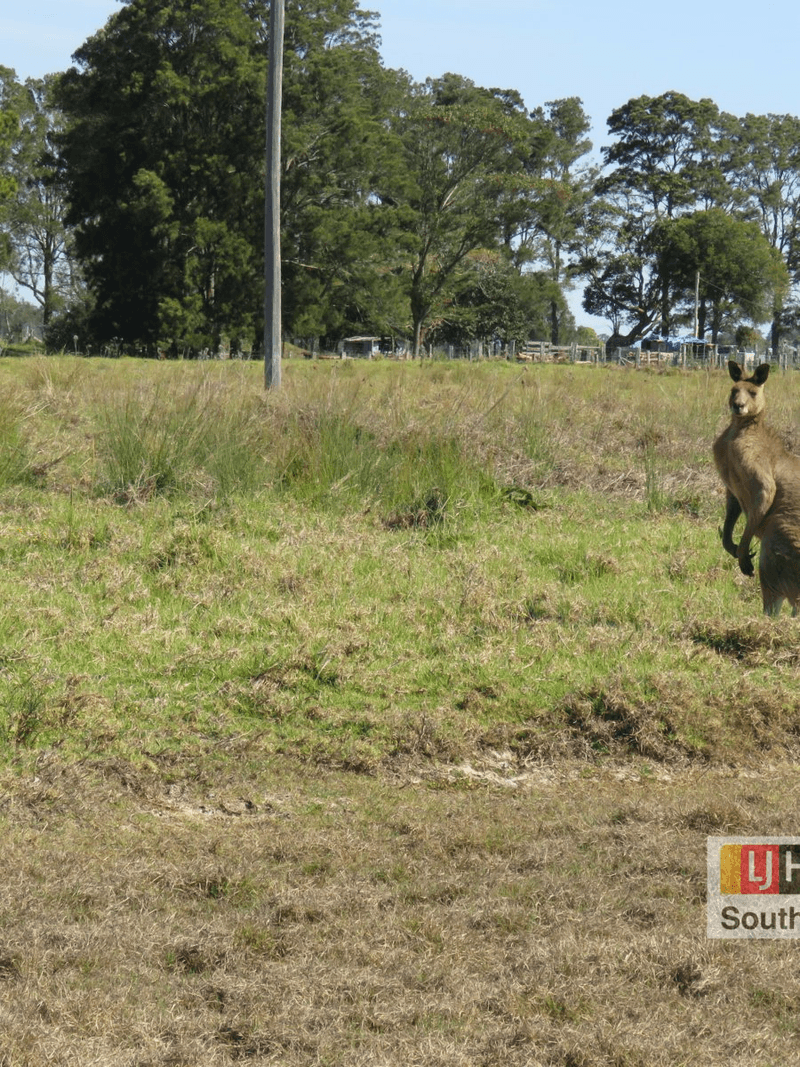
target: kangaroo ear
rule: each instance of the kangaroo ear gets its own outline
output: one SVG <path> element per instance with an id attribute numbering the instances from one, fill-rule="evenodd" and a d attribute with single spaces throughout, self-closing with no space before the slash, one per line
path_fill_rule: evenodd
<path id="1" fill-rule="evenodd" d="M 740 381 L 742 377 L 742 369 L 739 364 L 733 361 L 729 361 L 728 366 L 730 377 L 736 382 Z"/>
<path id="2" fill-rule="evenodd" d="M 758 366 L 754 374 L 752 380 L 759 386 L 764 384 L 768 377 L 770 369 L 770 365 L 765 363 Z"/>

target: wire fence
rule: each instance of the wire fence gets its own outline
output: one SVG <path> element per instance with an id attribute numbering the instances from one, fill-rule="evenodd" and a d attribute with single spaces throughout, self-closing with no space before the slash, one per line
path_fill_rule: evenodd
<path id="1" fill-rule="evenodd" d="M 776 357 L 771 354 L 762 355 L 731 346 L 685 343 L 666 349 L 634 347 L 583 346 L 575 344 L 568 346 L 558 346 L 543 342 L 523 346 L 514 358 L 520 362 L 536 362 L 586 364 L 616 364 L 635 368 L 646 367 L 724 368 L 731 359 L 746 367 L 754 367 L 765 361 L 779 366 L 783 370 L 800 367 L 800 349 L 789 345 L 782 345 Z"/>

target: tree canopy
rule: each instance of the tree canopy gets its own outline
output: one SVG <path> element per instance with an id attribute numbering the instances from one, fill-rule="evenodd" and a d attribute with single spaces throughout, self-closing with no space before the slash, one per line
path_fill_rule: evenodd
<path id="1" fill-rule="evenodd" d="M 132 0 L 75 54 L 78 65 L 61 78 L 57 98 L 69 121 L 61 142 L 62 171 L 70 200 L 67 221 L 75 227 L 77 253 L 96 299 L 93 328 L 99 336 L 129 338 L 152 344 L 167 340 L 199 347 L 216 342 L 222 330 L 236 334 L 252 328 L 258 267 L 255 251 L 263 210 L 257 193 L 262 183 L 264 69 L 255 56 L 251 23 L 238 0 L 195 0 L 191 3 L 165 3 L 161 0 Z"/>
<path id="2" fill-rule="evenodd" d="M 24 85 L 17 82 L 14 71 L 0 67 L 0 83 L 4 97 L 13 101 L 17 114 L 17 124 L 7 173 L 13 181 L 13 192 L 6 202 L 3 227 L 8 244 L 7 269 L 18 287 L 29 291 L 41 309 L 43 326 L 47 329 L 54 314 L 77 298 L 80 286 L 76 260 L 71 254 L 71 239 L 64 222 L 65 208 L 63 190 L 56 174 L 54 140 L 63 119 L 52 103 L 53 79 L 28 79 Z"/>
<path id="3" fill-rule="evenodd" d="M 698 305 L 698 334 L 702 338 L 710 326 L 712 343 L 717 343 L 724 323 L 731 313 L 758 322 L 768 318 L 774 302 L 785 295 L 789 283 L 785 264 L 755 223 L 737 219 L 716 207 L 681 217 L 662 228 L 663 241 L 660 253 L 663 275 L 670 288 L 673 303 L 691 307 L 696 290 Z"/>
<path id="4" fill-rule="evenodd" d="M 3 228 L 0 232 L 0 270 L 6 270 L 11 260 L 11 245 L 5 225 L 8 217 L 8 206 L 17 190 L 17 180 L 14 174 L 13 159 L 13 146 L 19 130 L 19 98 L 16 91 L 17 85 L 14 72 L 8 68 L 0 67 L 0 224 Z"/>
<path id="5" fill-rule="evenodd" d="M 700 274 L 698 329 L 719 337 L 743 323 L 771 322 L 773 346 L 800 325 L 800 120 L 789 116 L 728 116 L 709 99 L 694 101 L 676 91 L 633 99 L 612 111 L 602 165 L 587 164 L 589 121 L 577 96 L 529 107 L 513 88 L 483 88 L 454 72 L 420 83 L 382 64 L 376 17 L 355 0 L 287 0 L 284 62 L 281 232 L 284 334 L 308 347 L 333 346 L 347 333 L 368 333 L 409 338 L 416 353 L 424 344 L 537 338 L 562 343 L 577 335 L 566 294 L 580 279 L 585 311 L 609 320 L 613 341 L 632 343 L 654 328 L 666 332 L 693 321 L 695 281 Z M 262 326 L 265 102 L 269 0 L 127 0 L 76 53 L 70 71 L 23 87 L 6 67 L 0 73 L 0 262 L 35 296 L 48 320 L 63 306 L 98 345 L 115 338 L 146 351 L 196 352 L 257 344 Z"/>
<path id="6" fill-rule="evenodd" d="M 773 320 L 773 343 L 777 348 L 782 317 L 793 304 L 792 288 L 800 278 L 793 255 L 800 159 L 792 140 L 797 125 L 773 117 L 739 119 L 721 112 L 711 100 L 695 101 L 671 91 L 657 98 L 639 97 L 611 113 L 608 128 L 618 139 L 604 151 L 606 170 L 597 181 L 580 269 L 588 281 L 583 305 L 590 313 L 608 315 L 618 341 L 633 342 L 655 326 L 667 334 L 678 318 L 687 320 L 685 268 L 706 280 L 698 323 L 703 337 L 708 310 L 713 337 L 742 314 L 758 322 Z M 749 234 L 753 261 L 748 267 L 744 255 Z M 766 245 L 776 251 L 783 264 L 778 264 Z"/>

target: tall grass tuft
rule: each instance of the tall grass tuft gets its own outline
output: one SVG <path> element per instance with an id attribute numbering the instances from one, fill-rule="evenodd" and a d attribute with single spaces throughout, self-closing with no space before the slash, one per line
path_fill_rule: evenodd
<path id="1" fill-rule="evenodd" d="M 197 393 L 193 392 L 169 396 L 157 389 L 151 397 L 144 396 L 140 390 L 126 394 L 102 411 L 99 444 L 102 486 L 117 498 L 146 499 L 158 494 L 168 494 L 188 487 L 198 454 L 205 449 L 205 429 Z"/>
<path id="2" fill-rule="evenodd" d="M 664 510 L 669 505 L 669 498 L 664 489 L 663 464 L 658 447 L 651 441 L 647 441 L 644 447 L 645 495 L 646 504 L 649 510 L 655 512 Z"/>
<path id="3" fill-rule="evenodd" d="M 202 382 L 186 390 L 167 392 L 156 387 L 150 395 L 140 389 L 126 393 L 102 411 L 98 444 L 101 489 L 122 500 L 147 499 L 155 495 L 170 495 L 201 487 L 208 494 L 225 497 L 239 490 L 252 490 L 264 479 L 264 464 L 260 449 L 262 429 L 252 404 L 241 406 L 217 395 L 208 383 Z"/>
<path id="4" fill-rule="evenodd" d="M 258 396 L 231 396 L 226 393 L 216 393 L 207 397 L 203 405 L 203 441 L 197 459 L 201 463 L 209 488 L 219 498 L 226 499 L 236 494 L 256 492 L 266 484 L 269 476 L 268 459 L 270 448 L 268 438 L 269 429 L 264 408 Z"/>
<path id="5" fill-rule="evenodd" d="M 383 505 L 394 513 L 423 511 L 427 521 L 434 522 L 452 517 L 457 509 L 468 506 L 474 508 L 498 496 L 492 465 L 478 454 L 470 451 L 469 442 L 454 435 L 442 435 L 418 441 L 406 441 L 399 443 L 394 453 L 394 463 L 384 482 L 383 491 Z"/>
<path id="6" fill-rule="evenodd" d="M 429 518 L 443 519 L 455 504 L 476 503 L 483 497 L 497 495 L 491 466 L 479 453 L 471 454 L 469 442 L 439 426 L 422 427 L 407 423 L 389 427 L 374 423 L 372 413 L 333 412 L 324 407 L 316 410 L 305 408 L 285 431 L 283 460 L 276 474 L 276 485 L 282 490 L 315 505 L 334 507 L 357 504 L 375 509 L 385 516 L 425 510 Z"/>
<path id="7" fill-rule="evenodd" d="M 283 446 L 283 455 L 275 448 L 277 462 L 276 483 L 280 489 L 290 491 L 308 502 L 319 504 L 343 498 L 350 500 L 354 494 L 369 495 L 379 480 L 377 469 L 381 464 L 381 454 L 374 435 L 346 412 L 337 415 L 324 407 L 320 409 L 302 409 L 283 426 L 282 440 L 275 443 Z"/>
<path id="8" fill-rule="evenodd" d="M 9 398 L 1 398 L 0 403 L 0 486 L 30 484 L 35 480 L 34 467 L 30 447 L 23 430 L 23 419 L 21 413 Z"/>
<path id="9" fill-rule="evenodd" d="M 30 678 L 19 683 L 8 686 L 0 701 L 2 716 L 0 720 L 0 740 L 7 745 L 24 746 L 33 744 L 42 727 L 42 716 L 45 704 L 45 695 L 43 689 Z"/>

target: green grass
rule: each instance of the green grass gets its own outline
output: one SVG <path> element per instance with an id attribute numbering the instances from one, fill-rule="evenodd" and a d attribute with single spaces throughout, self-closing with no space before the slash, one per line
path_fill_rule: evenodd
<path id="1" fill-rule="evenodd" d="M 717 531 L 722 499 L 708 452 L 724 406 L 725 382 L 703 374 L 656 375 L 597 368 L 289 363 L 283 392 L 264 397 L 255 366 L 164 364 L 64 359 L 1 362 L 10 412 L 5 431 L 25 444 L 23 471 L 42 470 L 38 478 L 14 477 L 0 491 L 2 678 L 10 694 L 39 693 L 34 729 L 5 726 L 5 751 L 55 744 L 76 755 L 206 748 L 246 733 L 269 751 L 374 768 L 402 753 L 456 761 L 488 744 L 510 746 L 521 760 L 561 748 L 600 753 L 636 750 L 640 732 L 664 756 L 730 758 L 766 743 L 752 728 L 754 703 L 770 723 L 768 744 L 788 745 L 800 706 L 789 620 L 761 621 L 756 584 L 740 577 L 721 551 Z M 575 707 L 614 705 L 626 729 L 595 728 Z M 748 653 L 729 652 L 753 627 L 759 636 Z"/>
<path id="2" fill-rule="evenodd" d="M 706 835 L 792 833 L 800 724 L 797 621 L 762 618 L 757 583 L 740 575 L 718 541 L 724 498 L 709 455 L 729 390 L 724 374 L 638 372 L 607 368 L 287 361 L 282 392 L 264 396 L 260 366 L 65 358 L 0 359 L 3 452 L 0 461 L 0 824 L 4 869 L 0 925 L 1 1063 L 29 1067 L 53 1063 L 230 1067 L 237 1062 L 425 1067 L 663 1067 L 790 1062 L 796 1050 L 800 988 L 793 945 L 705 941 Z M 790 376 L 767 386 L 773 422 L 785 431 L 799 422 Z"/>

